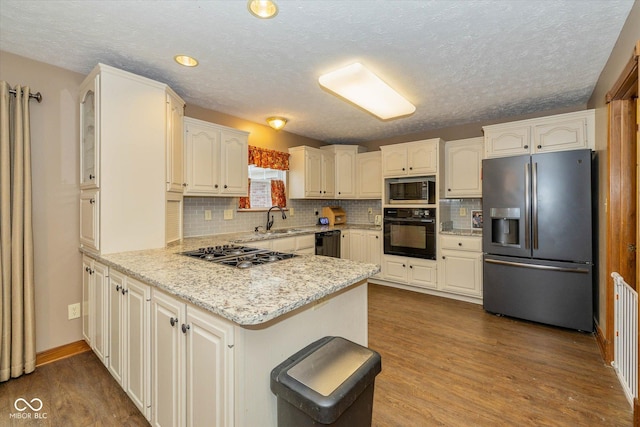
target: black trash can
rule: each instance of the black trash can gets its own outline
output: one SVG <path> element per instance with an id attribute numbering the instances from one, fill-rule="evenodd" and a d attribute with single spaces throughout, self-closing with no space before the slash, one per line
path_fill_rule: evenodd
<path id="1" fill-rule="evenodd" d="M 314 342 L 290 357 L 271 371 L 271 390 L 277 397 L 278 427 L 332 426 L 337 427 L 358 427 L 371 426 L 375 377 L 381 370 L 381 358 L 377 352 L 340 337 L 328 336 Z"/>

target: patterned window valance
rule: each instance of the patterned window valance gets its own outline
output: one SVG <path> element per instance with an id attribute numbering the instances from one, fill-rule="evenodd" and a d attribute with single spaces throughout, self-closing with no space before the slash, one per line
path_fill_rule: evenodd
<path id="1" fill-rule="evenodd" d="M 248 160 L 249 164 L 254 165 L 258 167 L 279 170 L 289 170 L 289 155 L 290 154 L 274 150 L 251 146 L 248 146 Z"/>

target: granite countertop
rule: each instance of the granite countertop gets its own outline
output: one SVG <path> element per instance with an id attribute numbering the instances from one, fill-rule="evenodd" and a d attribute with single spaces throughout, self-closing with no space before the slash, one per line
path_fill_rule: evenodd
<path id="1" fill-rule="evenodd" d="M 234 242 L 251 233 L 235 233 L 231 234 L 202 237 L 187 238 L 181 243 L 168 248 L 99 255 L 87 253 L 101 262 L 131 277 L 158 288 L 241 325 L 259 325 L 364 280 L 380 271 L 380 267 L 373 264 L 366 264 L 343 259 L 311 255 L 303 255 L 269 264 L 240 269 L 187 257 L 179 254 L 184 251 Z M 298 232 L 279 234 L 270 238 L 290 236 Z M 315 228 L 297 234 L 315 233 Z"/>
<path id="2" fill-rule="evenodd" d="M 239 243 L 248 244 L 248 242 L 282 238 L 299 235 L 312 234 L 319 232 L 337 230 L 357 229 L 376 230 L 382 230 L 382 226 L 371 224 L 343 224 L 345 225 L 331 226 L 309 226 L 275 229 L 267 232 L 262 229 L 258 232 L 248 233 L 237 233 L 236 237 L 230 236 L 229 240 L 235 243 Z"/>

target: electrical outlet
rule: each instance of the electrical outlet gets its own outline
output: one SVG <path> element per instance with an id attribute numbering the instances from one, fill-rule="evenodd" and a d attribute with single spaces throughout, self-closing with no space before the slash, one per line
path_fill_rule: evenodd
<path id="1" fill-rule="evenodd" d="M 212 211 L 210 210 L 205 210 L 204 213 L 204 217 L 205 221 L 211 221 L 212 219 Z"/>
<path id="2" fill-rule="evenodd" d="M 368 209 L 368 213 L 370 216 L 373 212 L 373 208 L 369 207 Z"/>
<path id="3" fill-rule="evenodd" d="M 228 210 L 224 210 L 224 220 L 229 220 L 233 219 L 233 210 L 231 209 L 226 209 Z"/>
<path id="4" fill-rule="evenodd" d="M 462 207 L 459 210 L 459 216 L 466 216 L 467 214 L 466 208 Z"/>
<path id="5" fill-rule="evenodd" d="M 294 208 L 289 208 L 289 214 L 290 216 L 294 216 Z"/>
<path id="6" fill-rule="evenodd" d="M 72 304 L 68 305 L 68 320 L 70 320 L 78 318 L 81 316 L 80 303 L 75 303 L 77 304 Z"/>

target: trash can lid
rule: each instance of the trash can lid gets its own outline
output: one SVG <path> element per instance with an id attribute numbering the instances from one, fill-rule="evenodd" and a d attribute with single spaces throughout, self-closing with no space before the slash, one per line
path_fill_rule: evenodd
<path id="1" fill-rule="evenodd" d="M 332 393 L 348 378 L 370 359 L 374 353 L 368 349 L 341 338 L 336 337 L 302 360 L 287 371 L 287 375 L 324 396 L 328 396 Z"/>

